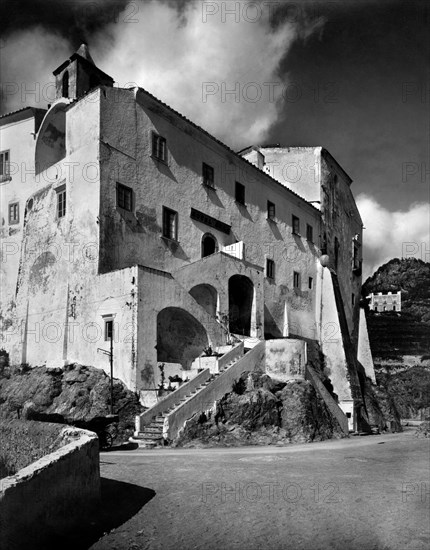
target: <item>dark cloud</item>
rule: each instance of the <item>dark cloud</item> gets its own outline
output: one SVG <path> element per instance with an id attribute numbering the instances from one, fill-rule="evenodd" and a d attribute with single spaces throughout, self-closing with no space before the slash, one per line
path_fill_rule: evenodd
<path id="1" fill-rule="evenodd" d="M 48 31 L 57 33 L 69 41 L 73 47 L 78 47 L 82 41 L 88 41 L 93 33 L 120 19 L 128 2 L 127 0 L 3 0 L 0 4 L 0 18 L 2 22 L 2 32 L 4 40 L 15 32 L 25 30 L 37 26 L 41 26 Z"/>

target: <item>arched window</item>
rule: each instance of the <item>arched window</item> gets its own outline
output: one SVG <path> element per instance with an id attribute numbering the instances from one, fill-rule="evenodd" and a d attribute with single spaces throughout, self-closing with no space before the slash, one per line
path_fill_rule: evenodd
<path id="1" fill-rule="evenodd" d="M 203 236 L 201 246 L 201 252 L 202 258 L 208 256 L 217 252 L 218 250 L 218 246 L 216 238 L 211 234 L 207 233 Z"/>
<path id="2" fill-rule="evenodd" d="M 68 98 L 69 96 L 69 75 L 68 71 L 66 71 L 63 76 L 62 79 L 62 97 Z"/>

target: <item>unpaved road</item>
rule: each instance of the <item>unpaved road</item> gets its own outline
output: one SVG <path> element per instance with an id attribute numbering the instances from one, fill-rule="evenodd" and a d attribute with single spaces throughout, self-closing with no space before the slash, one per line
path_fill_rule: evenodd
<path id="1" fill-rule="evenodd" d="M 101 466 L 105 513 L 102 528 L 109 531 L 90 547 L 94 550 L 173 550 L 210 549 L 229 550 L 291 549 L 394 550 L 417 550 L 430 548 L 430 518 L 429 439 L 417 439 L 412 430 L 405 433 L 363 437 L 286 447 L 258 447 L 200 450 L 138 450 L 101 453 Z M 86 548 L 96 540 L 94 532 L 91 541 L 86 543 Z"/>

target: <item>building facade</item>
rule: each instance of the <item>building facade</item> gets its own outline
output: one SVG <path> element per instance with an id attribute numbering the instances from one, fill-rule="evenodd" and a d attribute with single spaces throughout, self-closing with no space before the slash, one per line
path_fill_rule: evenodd
<path id="1" fill-rule="evenodd" d="M 3 173 L 8 175 L 2 183 L 2 298 L 3 345 L 15 362 L 52 366 L 78 362 L 109 370 L 109 360 L 105 353 L 113 336 L 114 374 L 150 404 L 160 381 L 159 362 L 168 362 L 187 370 L 205 347 L 224 345 L 234 333 L 236 338 L 271 339 L 296 338 L 319 343 L 324 355 L 325 367 L 343 409 L 348 412 L 359 397 L 356 363 L 360 339 L 359 297 L 361 288 L 362 222 L 350 188 L 351 179 L 329 153 L 321 147 L 292 148 L 254 146 L 237 153 L 142 88 L 122 89 L 113 86 L 113 80 L 95 66 L 87 48 L 83 46 L 55 71 L 58 98 L 46 111 L 27 109 L 1 117 Z M 18 204 L 18 219 L 12 204 Z"/>
<path id="2" fill-rule="evenodd" d="M 369 305 L 369 309 L 376 312 L 396 311 L 399 312 L 401 311 L 401 290 L 396 293 L 388 292 L 386 295 L 381 292 L 377 293 L 378 294 L 372 293 L 366 297 L 370 300 Z"/>

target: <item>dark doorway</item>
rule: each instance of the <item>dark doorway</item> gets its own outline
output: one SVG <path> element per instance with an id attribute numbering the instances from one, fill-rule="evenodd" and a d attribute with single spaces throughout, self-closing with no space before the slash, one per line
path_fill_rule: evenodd
<path id="1" fill-rule="evenodd" d="M 209 343 L 206 331 L 202 324 L 193 316 L 185 310 L 175 307 L 167 307 L 159 312 L 157 319 L 157 360 L 161 362 L 167 362 L 180 363 L 184 369 L 188 369 L 195 358 L 199 356 Z"/>
<path id="2" fill-rule="evenodd" d="M 209 233 L 208 233 L 203 236 L 202 241 L 202 257 L 205 257 L 213 254 L 218 251 L 217 241 L 216 240 L 214 236 Z"/>
<path id="3" fill-rule="evenodd" d="M 192 288 L 189 292 L 194 299 L 204 308 L 207 313 L 213 317 L 217 316 L 216 315 L 217 301 L 217 290 L 212 286 L 208 284 L 199 284 Z"/>
<path id="4" fill-rule="evenodd" d="M 229 324 L 230 332 L 242 335 L 250 335 L 252 309 L 254 289 L 252 281 L 248 277 L 240 275 L 234 275 L 229 280 Z"/>

